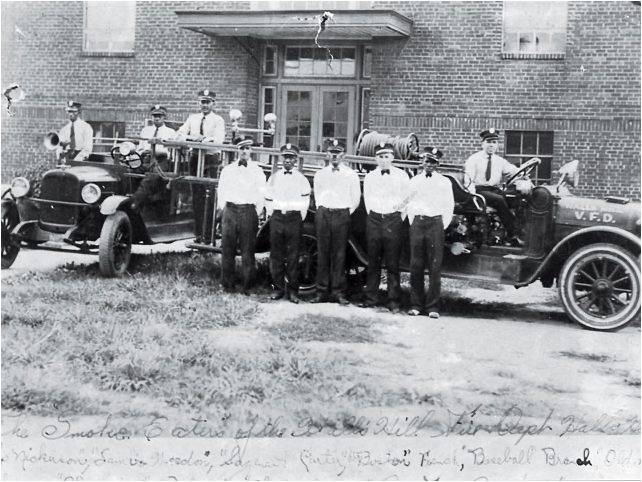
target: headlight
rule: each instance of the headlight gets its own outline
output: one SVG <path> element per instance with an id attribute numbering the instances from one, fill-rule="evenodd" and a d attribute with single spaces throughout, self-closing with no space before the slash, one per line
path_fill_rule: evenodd
<path id="1" fill-rule="evenodd" d="M 12 196 L 16 198 L 19 198 L 27 195 L 30 189 L 30 183 L 25 177 L 19 177 L 14 179 L 11 183 L 11 188 L 10 188 Z"/>
<path id="2" fill-rule="evenodd" d="M 101 195 L 101 190 L 96 184 L 90 183 L 83 187 L 81 194 L 83 200 L 88 204 L 92 204 L 99 200 Z"/>
<path id="3" fill-rule="evenodd" d="M 121 155 L 126 156 L 127 156 L 134 151 L 136 146 L 131 142 L 127 141 L 119 145 L 119 151 Z"/>

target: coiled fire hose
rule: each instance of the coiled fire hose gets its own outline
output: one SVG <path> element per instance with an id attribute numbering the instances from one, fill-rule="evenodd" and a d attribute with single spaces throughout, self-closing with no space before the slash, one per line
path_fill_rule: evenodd
<path id="1" fill-rule="evenodd" d="M 356 150 L 356 155 L 367 157 L 374 157 L 375 153 L 375 147 L 382 142 L 388 142 L 392 144 L 394 148 L 394 159 L 405 160 L 411 159 L 412 155 L 419 151 L 419 141 L 417 137 L 413 132 L 403 139 L 399 136 L 393 137 L 389 135 L 381 134 L 376 131 L 371 131 L 365 128 L 360 134 L 357 141 Z"/>

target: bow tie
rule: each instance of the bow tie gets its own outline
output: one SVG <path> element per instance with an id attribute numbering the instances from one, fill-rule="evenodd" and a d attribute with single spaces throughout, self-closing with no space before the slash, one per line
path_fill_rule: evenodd
<path id="1" fill-rule="evenodd" d="M 384 169 L 380 171 L 382 176 L 386 174 L 390 175 L 390 170 L 388 169 Z"/>
<path id="2" fill-rule="evenodd" d="M 332 169 L 332 172 L 339 172 L 340 170 L 340 168 L 338 167 L 335 168 L 334 166 Z"/>
<path id="3" fill-rule="evenodd" d="M 292 171 L 290 170 L 284 170 L 284 175 L 292 175 Z"/>
<path id="4" fill-rule="evenodd" d="M 426 172 L 425 175 L 426 173 L 426 177 L 432 177 L 432 172 Z"/>
<path id="5" fill-rule="evenodd" d="M 239 160 L 238 163 L 239 166 L 247 167 L 247 161 L 245 160 Z"/>

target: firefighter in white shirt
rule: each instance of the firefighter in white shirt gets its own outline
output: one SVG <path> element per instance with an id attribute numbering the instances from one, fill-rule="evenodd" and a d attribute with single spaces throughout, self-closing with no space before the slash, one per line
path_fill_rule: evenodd
<path id="1" fill-rule="evenodd" d="M 351 226 L 351 215 L 357 208 L 361 199 L 360 184 L 358 174 L 342 162 L 345 155 L 345 147 L 337 139 L 333 139 L 328 142 L 327 150 L 331 158 L 330 164 L 317 172 L 314 177 L 314 195 L 317 208 L 315 222 L 317 238 L 318 258 L 317 277 L 316 282 L 317 296 L 310 302 L 315 303 L 335 301 L 342 305 L 350 304 L 346 297 L 347 281 L 345 265 L 345 260 Z"/>
<path id="2" fill-rule="evenodd" d="M 438 148 L 426 147 L 420 157 L 423 161 L 424 172 L 418 174 L 410 180 L 409 187 L 412 197 L 407 206 L 407 214 L 410 222 L 411 288 L 411 308 L 407 314 L 414 316 L 424 313 L 431 318 L 439 318 L 439 311 L 441 284 L 441 268 L 443 256 L 445 231 L 451 221 L 454 209 L 454 199 L 451 182 L 445 177 L 435 171 L 443 154 Z M 429 288 L 427 294 L 424 293 L 424 273 L 427 265 L 429 272 Z"/>
<path id="3" fill-rule="evenodd" d="M 388 298 L 386 304 L 388 309 L 394 313 L 399 313 L 400 295 L 401 295 L 399 266 L 403 220 L 406 216 L 401 213 L 404 199 L 408 196 L 409 180 L 409 174 L 391 164 L 394 159 L 394 146 L 389 142 L 381 142 L 375 149 L 375 157 L 377 161 L 378 167 L 367 174 L 364 181 L 364 197 L 365 207 L 368 214 L 367 223 L 368 276 L 366 291 L 366 300 L 359 305 L 367 308 L 379 304 L 379 287 L 381 279 L 382 260 L 386 265 L 388 284 Z"/>
<path id="4" fill-rule="evenodd" d="M 308 210 L 311 190 L 309 180 L 295 168 L 299 152 L 298 146 L 288 143 L 280 148 L 283 169 L 279 170 L 271 176 L 267 184 L 266 195 L 266 214 L 270 217 L 270 267 L 274 289 L 270 298 L 274 300 L 286 298 L 297 305 L 300 301 L 298 294 L 298 267 L 299 249 L 303 228 L 303 223 Z M 285 281 L 287 273 L 287 288 Z"/>
<path id="5" fill-rule="evenodd" d="M 151 156 L 151 145 L 149 139 L 154 138 L 158 140 L 171 140 L 176 138 L 177 134 L 175 130 L 165 125 L 165 120 L 167 113 L 166 108 L 158 104 L 151 107 L 150 114 L 152 118 L 153 124 L 145 127 L 141 130 L 139 137 L 146 140 L 141 141 L 137 150 L 141 154 L 141 158 L 145 161 Z M 155 153 L 156 161 L 163 170 L 169 169 L 169 152 L 163 145 L 157 143 L 155 146 Z"/>
<path id="6" fill-rule="evenodd" d="M 251 160 L 251 147 L 254 143 L 252 137 L 238 138 L 237 146 L 239 150 L 239 155 L 236 161 L 226 166 L 222 171 L 218 188 L 218 207 L 223 210 L 222 215 L 222 267 L 221 282 L 224 289 L 229 292 L 233 292 L 235 284 L 235 259 L 237 247 L 240 247 L 242 264 L 243 292 L 249 295 L 255 276 L 255 245 L 258 228 L 258 218 L 264 209 L 266 180 L 264 171 L 257 163 Z"/>
<path id="7" fill-rule="evenodd" d="M 216 95 L 213 90 L 205 89 L 198 92 L 198 100 L 201 113 L 190 115 L 186 121 L 178 130 L 178 138 L 198 142 L 210 142 L 222 145 L 225 139 L 225 123 L 223 118 L 214 112 Z M 206 220 L 204 215 L 213 211 L 213 185 L 207 185 L 195 183 L 192 186 L 196 242 L 208 242 L 211 238 L 212 223 L 209 215 Z M 206 149 L 204 155 L 204 166 L 202 176 L 210 178 L 217 178 L 220 162 L 220 151 L 216 149 Z M 199 149 L 194 149 L 190 157 L 189 170 L 191 175 L 198 175 L 197 170 L 199 154 Z M 210 189 L 209 201 L 206 209 L 207 189 Z"/>
<path id="8" fill-rule="evenodd" d="M 155 144 L 155 162 L 150 164 L 151 158 L 151 145 L 149 141 L 143 140 L 140 144 L 138 150 L 144 163 L 143 169 L 147 171 L 146 175 L 132 196 L 133 203 L 140 209 L 151 199 L 153 195 L 164 190 L 167 185 L 167 180 L 163 177 L 163 173 L 168 171 L 170 167 L 170 162 L 168 150 L 161 144 Z M 139 136 L 144 139 L 162 139 L 169 140 L 175 138 L 177 132 L 164 124 L 167 111 L 165 108 L 159 105 L 153 105 L 150 110 L 153 122 L 153 125 L 144 127 Z"/>
<path id="9" fill-rule="evenodd" d="M 64 126 L 58 133 L 60 143 L 57 148 L 57 154 L 59 158 L 64 157 L 69 160 L 83 161 L 87 159 L 92 152 L 93 148 L 93 130 L 90 125 L 79 117 L 81 113 L 81 103 L 74 101 L 69 101 L 65 108 L 69 117 L 69 123 Z"/>
<path id="10" fill-rule="evenodd" d="M 487 205 L 495 209 L 507 232 L 509 243 L 515 246 L 524 246 L 524 241 L 518 237 L 515 217 L 508 205 L 505 197 L 500 187 L 503 175 L 511 175 L 518 171 L 518 167 L 496 154 L 498 146 L 499 133 L 496 129 L 492 128 L 479 133 L 482 140 L 482 150 L 469 157 L 465 163 L 465 171 L 467 176 L 471 181 L 471 185 L 467 187 L 471 192 L 479 194 L 485 198 Z"/>

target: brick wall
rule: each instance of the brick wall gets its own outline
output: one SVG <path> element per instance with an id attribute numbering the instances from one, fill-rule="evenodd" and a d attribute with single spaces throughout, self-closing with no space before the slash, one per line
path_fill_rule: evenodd
<path id="1" fill-rule="evenodd" d="M 203 88 L 213 89 L 217 94 L 217 112 L 229 122 L 228 113 L 231 107 L 244 111 L 244 123 L 255 125 L 258 99 L 258 63 L 232 38 L 215 38 L 178 28 L 176 10 L 225 10 L 249 8 L 249 4 L 234 2 L 176 2 L 137 2 L 135 55 L 116 57 L 85 56 L 82 51 L 83 29 L 83 2 L 2 2 L 2 87 L 17 81 L 27 93 L 27 98 L 16 107 L 12 117 L 2 110 L 2 181 L 7 182 L 15 171 L 35 159 L 53 159 L 53 154 L 43 149 L 42 140 L 45 133 L 59 129 L 68 121 L 63 104 L 69 99 L 76 99 L 82 103 L 84 120 L 126 121 L 126 135 L 135 135 L 140 132 L 152 104 L 160 103 L 168 108 L 168 119 L 182 121 L 191 113 L 198 112 L 196 93 Z M 260 46 L 241 40 L 256 57 L 260 59 Z"/>
<path id="2" fill-rule="evenodd" d="M 607 193 L 640 197 L 640 7 L 632 2 L 569 2 L 566 56 L 562 59 L 501 59 L 503 2 L 405 2 L 377 1 L 373 8 L 395 10 L 415 21 L 410 39 L 374 39 L 371 88 L 370 129 L 393 135 L 417 134 L 422 144 L 443 147 L 447 162 L 461 163 L 480 146 L 478 132 L 489 125 L 501 129 L 555 131 L 554 169 L 573 159 L 581 159 L 582 181 L 577 194 L 601 196 Z M 176 10 L 249 10 L 249 2 L 172 2 L 137 2 L 135 55 L 127 57 L 99 57 L 82 55 L 83 2 L 2 2 L 2 86 L 19 81 L 29 96 L 10 115 L 2 108 L 2 181 L 6 182 L 16 168 L 53 155 L 42 147 L 42 138 L 47 131 L 61 129 L 67 119 L 62 106 L 69 97 L 83 102 L 85 120 L 125 121 L 128 135 L 138 134 L 151 104 L 160 103 L 168 107 L 170 120 L 180 121 L 197 109 L 195 93 L 204 86 L 217 91 L 217 110 L 229 123 L 228 110 L 235 107 L 245 112 L 245 125 L 257 125 L 260 59 L 262 42 L 249 39 L 217 38 L 178 28 Z"/>
<path id="3" fill-rule="evenodd" d="M 555 134 L 554 169 L 573 159 L 581 160 L 581 181 L 577 194 L 599 196 L 609 193 L 640 199 L 640 7 L 632 2 L 569 2 L 566 55 L 564 59 L 502 59 L 503 2 L 477 2 L 376 2 L 377 9 L 393 9 L 415 21 L 410 39 L 376 41 L 373 46 L 372 90 L 370 126 L 374 130 L 393 135 L 417 134 L 422 144 L 443 147 L 447 162 L 461 163 L 480 147 L 478 132 L 492 125 L 502 130 L 553 130 Z"/>

